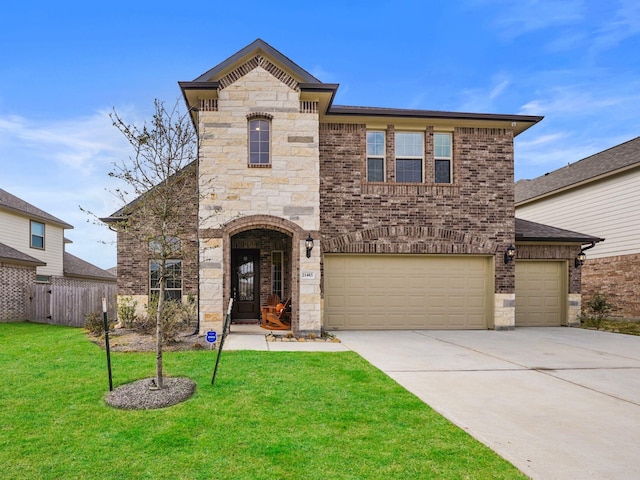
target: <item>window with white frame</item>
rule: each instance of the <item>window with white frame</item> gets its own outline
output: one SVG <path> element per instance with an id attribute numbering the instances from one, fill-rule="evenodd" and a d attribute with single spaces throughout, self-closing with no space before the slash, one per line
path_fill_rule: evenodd
<path id="1" fill-rule="evenodd" d="M 435 183 L 452 183 L 451 179 L 452 177 L 452 135 L 448 133 L 434 133 L 434 173 Z"/>
<path id="2" fill-rule="evenodd" d="M 265 118 L 256 118 L 249 120 L 249 165 L 257 166 L 266 165 L 270 165 L 270 130 L 271 123 L 269 119 Z"/>
<path id="3" fill-rule="evenodd" d="M 31 220 L 30 223 L 30 244 L 31 248 L 41 249 L 44 250 L 45 248 L 45 224 L 40 222 L 35 221 Z"/>
<path id="4" fill-rule="evenodd" d="M 284 258 L 282 251 L 272 251 L 271 257 L 272 279 L 272 294 L 277 294 L 281 299 L 283 296 L 283 263 Z"/>
<path id="5" fill-rule="evenodd" d="M 366 158 L 367 164 L 367 181 L 372 182 L 383 182 L 385 178 L 384 172 L 385 150 L 385 133 L 382 131 L 368 131 L 367 134 Z"/>
<path id="6" fill-rule="evenodd" d="M 165 276 L 166 274 L 165 291 L 164 300 L 172 300 L 181 301 L 182 297 L 182 261 L 175 259 L 166 260 Z M 159 296 L 161 275 L 161 260 L 150 260 L 150 296 Z"/>
<path id="7" fill-rule="evenodd" d="M 419 183 L 423 181 L 423 172 L 422 172 L 424 145 L 423 140 L 425 135 L 421 132 L 395 132 L 396 182 Z"/>

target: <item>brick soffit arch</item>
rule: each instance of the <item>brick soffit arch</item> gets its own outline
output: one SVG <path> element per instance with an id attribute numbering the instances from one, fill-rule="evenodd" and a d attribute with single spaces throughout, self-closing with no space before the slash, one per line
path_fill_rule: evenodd
<path id="1" fill-rule="evenodd" d="M 248 230 L 261 229 L 275 230 L 289 235 L 293 237 L 303 235 L 304 231 L 300 226 L 293 222 L 282 218 L 270 215 L 251 215 L 232 220 L 222 226 L 223 235 L 228 235 L 229 237 Z"/>
<path id="2" fill-rule="evenodd" d="M 381 226 L 347 234 L 323 241 L 324 251 L 338 253 L 357 253 L 353 250 L 363 250 L 359 253 L 369 253 L 365 246 L 378 243 L 393 245 L 418 245 L 423 248 L 415 248 L 415 253 L 445 253 L 447 245 L 462 247 L 451 249 L 450 253 L 479 254 L 493 254 L 498 250 L 495 241 L 465 232 L 437 227 L 405 226 Z M 397 253 L 405 253 L 406 249 L 398 249 Z M 432 244 L 436 248 L 429 248 Z"/>

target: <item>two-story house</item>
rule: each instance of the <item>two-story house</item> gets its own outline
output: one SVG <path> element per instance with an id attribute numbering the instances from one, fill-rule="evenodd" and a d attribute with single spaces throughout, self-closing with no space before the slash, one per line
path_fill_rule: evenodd
<path id="1" fill-rule="evenodd" d="M 256 321 L 269 294 L 291 299 L 293 331 L 304 332 L 343 329 L 508 329 L 516 325 L 516 262 L 555 262 L 551 280 L 556 325 L 574 323 L 579 307 L 579 268 L 573 262 L 588 236 L 535 224 L 523 224 L 520 234 L 514 216 L 514 138 L 542 119 L 537 116 L 449 112 L 333 105 L 338 85 L 322 82 L 262 40 L 257 40 L 192 81 L 179 82 L 199 137 L 199 157 L 195 174 L 199 196 L 198 205 L 185 205 L 185 218 L 192 218 L 199 245 L 197 264 L 198 279 L 178 269 L 188 259 L 175 259 L 177 276 L 171 281 L 185 293 L 198 293 L 201 329 L 220 329 L 229 301 L 233 297 L 233 321 Z M 147 247 L 131 244 L 125 232 L 119 235 L 119 293 L 145 298 L 153 284 L 152 257 Z M 535 309 L 542 295 L 538 290 L 522 308 Z M 542 324 L 527 314 L 521 324 Z M 132 267 L 137 264 L 137 274 L 120 275 Z M 529 269 L 521 275 L 550 275 Z M 529 287 L 521 289 L 523 299 L 528 295 Z"/>
<path id="2" fill-rule="evenodd" d="M 0 284 L 2 288 L 0 295 L 0 321 L 17 321 L 29 319 L 27 296 L 28 287 L 37 283 L 53 285 L 93 285 L 112 284 L 116 281 L 115 276 L 65 251 L 65 243 L 70 242 L 65 237 L 64 230 L 73 228 L 73 226 L 0 188 Z"/>

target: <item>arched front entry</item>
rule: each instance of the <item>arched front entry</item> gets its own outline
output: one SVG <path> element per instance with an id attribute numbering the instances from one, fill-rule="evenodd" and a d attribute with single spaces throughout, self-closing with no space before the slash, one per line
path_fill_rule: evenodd
<path id="1" fill-rule="evenodd" d="M 298 246 L 304 240 L 306 232 L 293 222 L 273 216 L 257 215 L 234 220 L 225 225 L 223 232 L 224 260 L 224 296 L 225 306 L 229 298 L 234 298 L 232 317 L 234 323 L 258 323 L 260 316 L 260 305 L 266 305 L 268 296 L 276 293 L 282 300 L 291 299 L 292 313 L 291 318 L 293 331 L 298 329 L 300 291 L 298 275 L 300 261 L 299 257 Z"/>
<path id="2" fill-rule="evenodd" d="M 233 323 L 258 323 L 260 315 L 260 306 L 267 304 L 267 299 L 272 295 L 277 295 L 283 302 L 292 296 L 292 235 L 275 230 L 262 228 L 246 230 L 231 236 L 230 277 L 231 296 L 234 300 L 232 315 Z"/>

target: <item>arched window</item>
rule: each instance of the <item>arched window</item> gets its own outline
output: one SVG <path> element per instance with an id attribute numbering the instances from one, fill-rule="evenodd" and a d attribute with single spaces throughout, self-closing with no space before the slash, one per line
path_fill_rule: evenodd
<path id="1" fill-rule="evenodd" d="M 261 117 L 257 118 L 253 118 L 249 120 L 249 165 L 270 165 L 270 128 L 271 124 L 270 119 Z"/>

